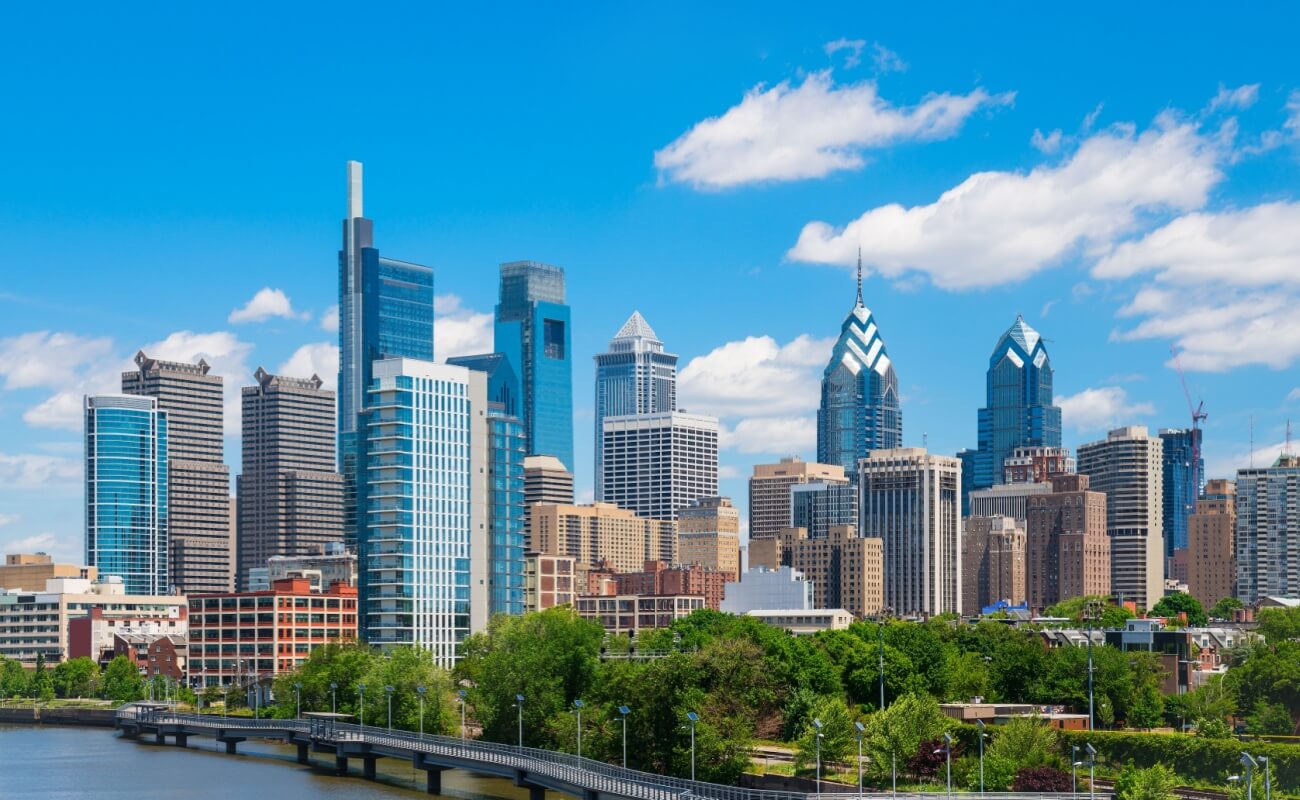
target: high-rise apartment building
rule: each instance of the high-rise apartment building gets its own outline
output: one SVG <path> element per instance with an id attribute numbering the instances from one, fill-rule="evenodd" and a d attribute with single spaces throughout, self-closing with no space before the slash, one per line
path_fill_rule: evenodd
<path id="1" fill-rule="evenodd" d="M 1026 601 L 1026 533 L 1024 523 L 1007 516 L 988 517 L 967 517 L 964 521 L 962 582 L 963 608 L 967 614 L 975 614 L 985 607 L 1004 601 L 1016 606 Z"/>
<path id="2" fill-rule="evenodd" d="M 718 496 L 718 422 L 716 418 L 680 412 L 607 417 L 604 422 L 603 493 L 605 501 L 651 519 L 676 520 L 678 512 L 697 499 Z"/>
<path id="3" fill-rule="evenodd" d="M 898 614 L 916 614 L 929 616 L 950 612 L 961 613 L 962 519 L 960 513 L 961 464 L 957 458 L 930 454 L 922 448 L 877 450 L 858 462 L 858 482 L 861 493 L 859 530 L 883 540 L 884 603 Z"/>
<path id="4" fill-rule="evenodd" d="M 431 267 L 381 256 L 374 244 L 373 221 L 363 216 L 362 164 L 350 160 L 347 164 L 348 199 L 347 216 L 343 222 L 343 242 L 338 257 L 339 279 L 339 332 L 340 366 L 337 403 L 338 423 L 337 469 L 344 477 L 344 528 L 346 544 L 355 549 L 359 533 L 364 530 L 365 486 L 367 470 L 364 460 L 366 394 L 372 382 L 372 364 L 378 359 L 403 358 L 432 361 L 434 357 L 434 273 Z"/>
<path id="5" fill-rule="evenodd" d="M 102 577 L 119 576 L 128 595 L 163 595 L 170 590 L 169 503 L 169 417 L 154 397 L 104 395 L 85 397 L 85 538 L 86 560 Z"/>
<path id="6" fill-rule="evenodd" d="M 168 415 L 168 507 L 169 583 L 184 593 L 230 590 L 234 576 L 235 554 L 231 547 L 230 490 L 229 469 L 223 462 L 223 378 L 212 374 L 205 360 L 192 364 L 152 359 L 141 350 L 134 358 L 136 369 L 121 374 L 123 394 L 146 396 L 157 399 L 157 408 Z"/>
<path id="7" fill-rule="evenodd" d="M 1201 494 L 1204 477 L 1204 463 L 1201 453 L 1202 430 L 1198 428 L 1182 429 L 1161 429 L 1158 436 L 1162 441 L 1163 464 L 1162 475 L 1162 520 L 1167 558 L 1173 558 L 1175 550 L 1185 550 L 1188 546 L 1188 517 L 1196 512 L 1197 501 Z"/>
<path id="8" fill-rule="evenodd" d="M 1235 483 L 1227 480 L 1211 480 L 1206 483 L 1203 497 L 1197 501 L 1195 512 L 1187 518 L 1187 580 L 1189 593 L 1208 609 L 1222 599 L 1235 596 L 1236 569 L 1234 540 L 1235 536 L 1236 510 Z"/>
<path id="9" fill-rule="evenodd" d="M 698 565 L 730 576 L 726 580 L 737 580 L 740 573 L 739 512 L 728 497 L 706 497 L 697 500 L 687 507 L 680 510 L 678 516 L 678 542 L 677 563 L 684 565 Z"/>
<path id="10" fill-rule="evenodd" d="M 524 460 L 524 529 L 526 533 L 529 529 L 532 506 L 539 504 L 571 505 L 575 502 L 574 480 L 573 475 L 555 456 L 526 456 Z"/>
<path id="11" fill-rule="evenodd" d="M 902 414 L 900 406 L 897 376 L 871 312 L 862 302 L 861 265 L 859 258 L 857 295 L 855 305 L 845 319 L 821 383 L 821 399 L 817 417 L 817 459 L 819 463 L 839 465 L 850 475 L 856 474 L 856 461 L 874 450 L 902 448 Z"/>
<path id="12" fill-rule="evenodd" d="M 774 536 L 782 530 L 793 526 L 791 516 L 791 486 L 813 482 L 846 485 L 851 483 L 842 466 L 806 462 L 797 457 L 786 457 L 776 464 L 755 464 L 749 483 L 749 536 L 751 540 Z"/>
<path id="13" fill-rule="evenodd" d="M 986 517 L 997 516 L 1008 516 L 1025 523 L 1028 516 L 1028 502 L 1031 497 L 1050 493 L 1052 489 L 1050 482 L 1038 483 L 1026 483 L 1000 484 L 986 488 L 971 491 L 967 497 L 969 505 L 970 516 Z"/>
<path id="14" fill-rule="evenodd" d="M 596 365 L 595 386 L 595 452 L 596 500 L 603 500 L 603 421 L 609 417 L 676 411 L 676 375 L 677 355 L 665 352 L 664 344 L 637 310 L 624 324 L 609 343 L 608 351 L 594 357 Z"/>
<path id="15" fill-rule="evenodd" d="M 318 375 L 307 379 L 272 375 L 260 367 L 254 374 L 256 385 L 242 388 L 242 472 L 237 480 L 238 518 L 238 586 L 246 590 L 249 570 L 265 568 L 270 557 L 306 555 L 343 540 L 343 478 L 335 471 L 336 423 L 335 392 L 324 389 Z"/>
<path id="16" fill-rule="evenodd" d="M 858 504 L 857 487 L 850 483 L 836 483 L 815 481 L 790 487 L 791 527 L 803 528 L 807 530 L 809 538 L 815 539 L 826 538 L 831 527 L 847 525 L 857 526 L 858 520 Z"/>
<path id="17" fill-rule="evenodd" d="M 1122 601 L 1134 601 L 1140 610 L 1150 610 L 1164 595 L 1165 552 L 1163 528 L 1163 445 L 1160 438 L 1150 436 L 1146 427 L 1133 426 L 1109 431 L 1107 439 L 1079 446 L 1078 451 L 1078 472 L 1089 476 L 1091 488 L 1106 494 L 1107 528 L 1111 541 L 1111 591 Z"/>
<path id="18" fill-rule="evenodd" d="M 633 512 L 608 503 L 595 503 L 591 505 L 537 505 L 532 510 L 529 532 L 529 552 L 574 557 L 579 572 L 585 572 L 603 562 L 620 572 L 639 571 L 648 561 L 662 561 L 673 564 L 676 560 L 676 525 L 671 521 L 637 516 Z"/>
<path id="19" fill-rule="evenodd" d="M 522 614 L 525 610 L 525 546 L 526 542 L 525 467 L 526 439 L 522 422 L 518 417 L 506 414 L 501 404 L 490 401 L 487 422 L 489 442 L 488 479 L 489 574 L 489 610 L 491 614 Z"/>
<path id="20" fill-rule="evenodd" d="M 1003 482 L 1008 484 L 1025 483 L 1049 483 L 1053 476 L 1063 474 L 1071 474 L 1076 472 L 1076 463 L 1068 448 L 1058 447 L 1028 446 L 1014 448 L 1011 454 L 1004 460 L 1002 468 Z"/>
<path id="21" fill-rule="evenodd" d="M 1005 462 L 1018 447 L 1061 448 L 1061 409 L 1053 404 L 1053 371 L 1043 338 L 1018 315 L 1014 323 L 999 339 L 989 359 L 986 377 L 986 406 L 977 412 L 977 450 L 963 452 L 963 496 L 973 490 L 986 488 L 1002 482 Z M 964 499 L 962 503 L 969 514 L 969 503 Z"/>
<path id="22" fill-rule="evenodd" d="M 360 541 L 361 618 L 368 643 L 375 646 L 414 645 L 430 650 L 439 665 L 452 666 L 462 641 L 487 623 L 489 534 L 487 526 L 489 442 L 485 374 L 460 367 L 410 359 L 387 359 L 374 362 L 367 406 L 366 487 L 366 530 Z"/>
<path id="23" fill-rule="evenodd" d="M 1240 469 L 1236 484 L 1236 535 L 1237 597 L 1249 606 L 1268 596 L 1300 596 L 1300 457 L 1283 453 L 1271 467 Z"/>
<path id="24" fill-rule="evenodd" d="M 765 542 L 773 544 L 751 554 L 751 571 L 756 568 L 776 570 L 782 567 L 790 567 L 805 576 L 813 588 L 814 607 L 820 609 L 843 609 L 860 618 L 877 615 L 884 606 L 885 582 L 882 539 L 857 536 L 854 526 L 838 525 L 831 527 L 823 538 L 810 538 L 805 528 L 787 528 Z"/>
<path id="25" fill-rule="evenodd" d="M 1069 598 L 1093 595 L 1109 595 L 1111 591 L 1111 553 L 1112 541 L 1107 532 L 1107 495 L 1091 489 L 1089 475 L 1066 475 L 1053 477 L 1050 493 L 1029 498 L 1026 555 L 1026 583 L 1030 608 L 1038 612 Z"/>
<path id="26" fill-rule="evenodd" d="M 574 469 L 570 308 L 565 301 L 565 280 L 562 268 L 533 261 L 520 261 L 501 264 L 499 301 L 495 309 L 494 339 L 496 350 L 505 357 L 518 381 L 519 415 L 524 420 L 529 455 L 552 455 L 570 470 Z"/>

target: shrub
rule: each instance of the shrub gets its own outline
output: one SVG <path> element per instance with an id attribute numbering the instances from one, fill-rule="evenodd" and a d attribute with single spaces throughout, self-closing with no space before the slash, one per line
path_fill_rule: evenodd
<path id="1" fill-rule="evenodd" d="M 1012 785 L 1013 792 L 1070 792 L 1073 787 L 1073 779 L 1071 774 L 1050 766 L 1039 766 L 1022 769 L 1016 775 Z"/>

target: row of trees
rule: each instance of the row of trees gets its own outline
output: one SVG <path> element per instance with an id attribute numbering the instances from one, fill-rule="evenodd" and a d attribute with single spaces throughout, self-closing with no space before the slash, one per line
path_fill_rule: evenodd
<path id="1" fill-rule="evenodd" d="M 17 660 L 0 657 L 0 697 L 12 699 L 33 699 L 47 702 L 54 699 L 91 698 L 105 699 L 120 704 L 142 699 L 148 694 L 148 684 L 140 675 L 136 663 L 124 656 L 117 656 L 102 670 L 97 662 L 87 657 L 74 658 L 60 663 L 51 669 L 46 666 L 43 655 L 38 655 L 34 670 L 29 671 Z M 174 684 L 169 688 L 175 692 Z"/>

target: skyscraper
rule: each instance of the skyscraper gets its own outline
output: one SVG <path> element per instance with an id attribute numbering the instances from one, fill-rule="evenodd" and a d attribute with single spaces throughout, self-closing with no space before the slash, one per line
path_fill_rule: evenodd
<path id="1" fill-rule="evenodd" d="M 348 214 L 343 223 L 343 245 L 339 253 L 339 328 L 340 370 L 338 384 L 338 468 L 344 478 L 345 542 L 355 547 L 360 524 L 359 510 L 364 507 L 365 466 L 361 461 L 365 435 L 364 414 L 373 361 L 397 357 L 432 361 L 434 357 L 434 273 L 430 267 L 383 257 L 373 243 L 373 222 L 362 215 L 362 164 L 348 161 Z"/>
<path id="2" fill-rule="evenodd" d="M 538 503 L 568 505 L 573 504 L 575 499 L 573 474 L 554 456 L 526 456 L 524 460 L 524 529 L 528 531 L 532 507 Z"/>
<path id="3" fill-rule="evenodd" d="M 607 417 L 604 421 L 604 499 L 645 518 L 676 520 L 679 510 L 702 498 L 718 496 L 718 422 L 716 418 L 679 412 Z"/>
<path id="4" fill-rule="evenodd" d="M 1028 501 L 1026 576 L 1028 600 L 1031 609 L 1040 613 L 1048 607 L 1074 597 L 1093 595 L 1108 595 L 1111 590 L 1111 541 L 1107 532 L 1107 499 L 1105 494 L 1091 489 L 1088 475 L 1063 474 L 1052 478 L 1051 493 L 1030 497 Z"/>
<path id="5" fill-rule="evenodd" d="M 1209 609 L 1221 599 L 1235 596 L 1236 568 L 1234 543 L 1236 515 L 1235 483 L 1228 480 L 1211 480 L 1206 483 L 1204 497 L 1197 501 L 1195 513 L 1188 517 L 1188 592 Z"/>
<path id="6" fill-rule="evenodd" d="M 431 651 L 438 664 L 451 667 L 457 657 L 459 644 L 472 632 L 482 629 L 488 617 L 488 534 L 486 521 L 488 452 L 486 378 L 482 373 L 454 366 L 409 359 L 386 359 L 374 362 L 367 406 L 365 534 L 359 539 L 360 617 L 364 622 L 368 643 L 379 646 L 416 645 Z"/>
<path id="7" fill-rule="evenodd" d="M 1244 604 L 1251 605 L 1268 596 L 1300 596 L 1300 457 L 1283 453 L 1271 467 L 1239 469 L 1236 487 L 1236 542 L 1237 596 Z"/>
<path id="8" fill-rule="evenodd" d="M 168 507 L 169 583 L 185 593 L 229 591 L 233 587 L 235 554 L 231 546 L 231 514 L 229 469 L 223 462 L 223 379 L 210 373 L 209 365 L 202 359 L 194 364 L 157 360 L 140 351 L 135 357 L 136 369 L 121 374 L 123 393 L 157 398 L 157 408 L 168 415 Z"/>
<path id="9" fill-rule="evenodd" d="M 678 535 L 677 562 L 683 565 L 697 565 L 729 574 L 729 580 L 737 580 L 740 574 L 739 513 L 728 497 L 705 497 L 694 502 L 689 506 L 680 510 L 678 516 Z"/>
<path id="10" fill-rule="evenodd" d="M 975 614 L 985 607 L 1004 601 L 1016 606 L 1026 601 L 1026 533 L 1024 523 L 1009 516 L 972 516 L 965 518 L 963 526 L 963 555 L 962 578 L 963 608 L 967 614 Z"/>
<path id="11" fill-rule="evenodd" d="M 97 568 L 100 577 L 120 576 L 129 595 L 165 595 L 169 589 L 168 500 L 168 416 L 153 397 L 104 395 L 85 397 L 85 479 L 86 565 Z M 23 587 L 34 590 L 42 587 Z"/>
<path id="12" fill-rule="evenodd" d="M 526 446 L 523 424 L 518 417 L 507 414 L 501 404 L 489 401 L 487 421 L 489 444 L 488 479 L 489 577 L 489 610 L 491 614 L 501 613 L 515 615 L 525 613 L 525 564 L 526 520 L 524 463 Z"/>
<path id="13" fill-rule="evenodd" d="M 960 462 L 955 458 L 930 454 L 922 448 L 876 450 L 858 463 L 858 482 L 860 490 L 860 531 L 883 540 L 884 582 L 884 603 L 898 614 L 931 616 L 948 612 L 962 613 L 962 520 L 960 514 Z"/>
<path id="14" fill-rule="evenodd" d="M 498 411 L 506 416 L 519 417 L 522 408 L 517 393 L 519 389 L 519 379 L 502 353 L 490 353 L 452 357 L 445 360 L 447 364 L 461 366 L 482 372 L 487 375 L 488 402 L 498 404 Z"/>
<path id="15" fill-rule="evenodd" d="M 965 497 L 971 490 L 986 488 L 1002 482 L 1005 462 L 1017 448 L 1028 447 L 1060 448 L 1062 440 L 1060 407 L 1053 405 L 1053 371 L 1043 338 L 1018 315 L 1014 323 L 999 339 L 990 357 L 986 378 L 986 406 L 978 411 L 977 450 L 963 452 L 963 506 L 969 509 Z"/>
<path id="16" fill-rule="evenodd" d="M 775 536 L 786 528 L 793 527 L 791 516 L 791 490 L 793 486 L 814 481 L 838 484 L 850 484 L 842 466 L 806 462 L 797 457 L 782 458 L 777 464 L 755 464 L 749 483 L 749 536 L 751 540 Z"/>
<path id="17" fill-rule="evenodd" d="M 553 455 L 571 471 L 574 467 L 570 308 L 565 302 L 565 283 L 563 269 L 531 260 L 501 264 L 499 301 L 495 310 L 494 339 L 496 350 L 503 355 L 518 379 L 517 395 L 521 404 L 519 415 L 524 420 L 529 455 Z"/>
<path id="18" fill-rule="evenodd" d="M 1204 477 L 1204 464 L 1201 445 L 1202 431 L 1198 428 L 1183 429 L 1163 429 L 1158 432 L 1163 444 L 1163 478 L 1162 515 L 1165 539 L 1166 557 L 1172 558 L 1175 550 L 1185 550 L 1188 546 L 1188 517 L 1196 511 L 1197 500 L 1201 494 Z"/>
<path id="19" fill-rule="evenodd" d="M 595 387 L 595 499 L 603 499 L 603 422 L 606 417 L 676 411 L 676 355 L 665 352 L 663 343 L 639 312 L 635 311 L 610 341 L 608 352 L 594 356 L 596 364 Z"/>
<path id="20" fill-rule="evenodd" d="M 1078 469 L 1080 474 L 1089 476 L 1091 489 L 1106 494 L 1107 528 L 1111 546 L 1111 591 L 1125 601 L 1134 601 L 1140 611 L 1150 610 L 1164 595 L 1165 552 L 1162 517 L 1163 479 L 1163 446 L 1160 438 L 1149 436 L 1146 427 L 1135 426 L 1110 430 L 1106 439 L 1078 447 Z"/>
<path id="21" fill-rule="evenodd" d="M 826 538 L 832 526 L 858 525 L 858 507 L 857 488 L 852 483 L 814 482 L 790 486 L 790 509 L 791 527 L 805 528 L 810 539 Z"/>
<path id="22" fill-rule="evenodd" d="M 238 480 L 238 563 L 237 588 L 246 590 L 249 571 L 266 567 L 271 556 L 301 556 L 320 551 L 325 545 L 343 542 L 343 479 L 335 470 L 335 393 L 322 388 L 322 380 L 314 375 L 308 379 L 272 375 L 260 367 L 254 374 L 256 385 L 242 388 L 242 470 Z"/>
<path id="23" fill-rule="evenodd" d="M 856 475 L 857 461 L 877 449 L 902 448 L 902 414 L 900 409 L 897 376 L 871 313 L 863 304 L 861 277 L 861 260 L 859 255 L 857 294 L 855 305 L 842 324 L 841 333 L 823 375 L 820 405 L 817 416 L 817 460 L 821 463 L 841 466 L 848 475 Z"/>

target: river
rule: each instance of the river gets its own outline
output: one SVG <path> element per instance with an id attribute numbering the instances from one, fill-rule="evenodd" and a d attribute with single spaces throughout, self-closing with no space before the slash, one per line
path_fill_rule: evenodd
<path id="1" fill-rule="evenodd" d="M 0 725 L 0 799 L 83 800 L 89 796 L 101 800 L 241 800 L 259 798 L 294 800 L 301 798 L 424 798 L 424 772 L 413 769 L 406 762 L 385 758 L 377 761 L 377 781 L 360 778 L 361 761 L 355 759 L 346 778 L 333 775 L 333 756 L 313 753 L 311 766 L 298 765 L 294 748 L 263 741 L 240 742 L 238 756 L 217 753 L 213 739 L 192 736 L 187 749 L 122 739 L 106 728 Z M 466 800 L 527 800 L 529 790 L 514 786 L 509 780 L 477 775 L 459 770 L 447 770 L 442 777 L 443 796 Z M 548 793 L 547 800 L 562 800 L 563 796 Z"/>

